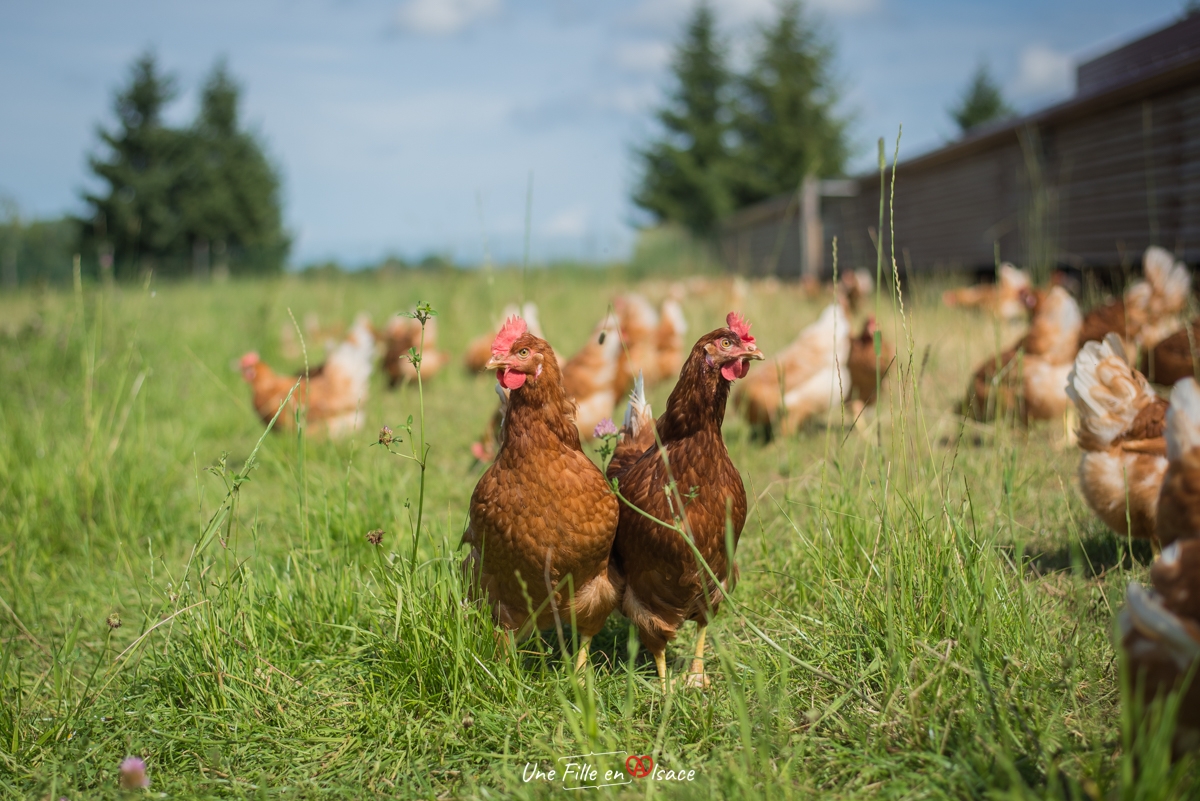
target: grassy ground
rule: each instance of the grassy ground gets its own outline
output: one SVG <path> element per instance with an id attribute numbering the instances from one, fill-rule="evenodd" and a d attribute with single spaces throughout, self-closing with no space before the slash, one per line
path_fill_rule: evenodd
<path id="1" fill-rule="evenodd" d="M 377 320 L 423 299 L 440 311 L 442 345 L 457 355 L 503 303 L 520 296 L 519 276 L 445 273 L 199 285 L 127 286 L 17 295 L 0 301 L 0 795 L 42 798 L 115 798 L 117 765 L 129 753 L 146 758 L 154 792 L 179 797 L 546 797 L 562 794 L 563 756 L 617 751 L 650 756 L 661 770 L 694 771 L 691 781 L 642 778 L 597 793 L 651 797 L 1022 798 L 1169 798 L 1185 794 L 1191 763 L 1168 771 L 1161 744 L 1122 723 L 1119 664 L 1109 637 L 1126 581 L 1145 578 L 1148 552 L 1117 541 L 1085 508 L 1073 477 L 1078 456 L 1061 421 L 1023 431 L 962 423 L 951 411 L 973 365 L 1010 339 L 981 318 L 942 309 L 917 286 L 903 322 L 883 299 L 884 335 L 903 344 L 880 408 L 857 429 L 818 425 L 765 446 L 731 413 L 724 432 L 753 500 L 738 554 L 743 581 L 710 632 L 711 691 L 663 697 L 626 623 L 615 616 L 599 639 L 587 688 L 579 689 L 561 661 L 571 633 L 547 632 L 516 660 L 492 659 L 492 625 L 461 601 L 457 545 L 477 475 L 468 448 L 494 407 L 491 378 L 467 376 L 455 363 L 425 387 L 426 436 L 431 445 L 420 550 L 411 562 L 419 473 L 413 464 L 372 445 L 378 426 L 420 416 L 415 386 L 390 393 L 375 375 L 362 434 L 339 444 L 292 434 L 263 435 L 233 361 L 253 347 L 272 365 L 299 368 L 281 354 L 281 327 L 315 310 L 327 323 L 369 310 Z M 558 351 L 573 352 L 628 275 L 617 271 L 531 272 L 526 286 Z M 820 309 L 788 288 L 757 286 L 743 304 L 767 355 L 787 343 Z M 731 302 L 720 291 L 685 301 L 692 336 L 719 326 Z M 689 627 L 668 653 L 673 671 L 684 667 L 695 631 Z M 534 769 L 560 771 L 557 781 L 528 778 Z M 379 548 L 365 539 L 372 528 L 386 531 Z M 660 410 L 670 386 L 651 393 Z"/>

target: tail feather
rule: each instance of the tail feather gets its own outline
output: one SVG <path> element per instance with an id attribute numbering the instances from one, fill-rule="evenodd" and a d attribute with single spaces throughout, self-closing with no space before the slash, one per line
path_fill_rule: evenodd
<path id="1" fill-rule="evenodd" d="M 655 444 L 655 421 L 652 415 L 652 409 L 645 395 L 644 378 L 640 371 L 631 393 L 620 434 L 620 440 L 615 450 L 607 472 L 609 477 L 617 475 L 649 448 Z"/>
<path id="2" fill-rule="evenodd" d="M 1068 377 L 1066 392 L 1075 405 L 1080 417 L 1079 438 L 1080 446 L 1087 450 L 1104 450 L 1132 424 L 1141 409 L 1153 402 L 1157 397 L 1143 376 L 1129 365 L 1124 348 L 1118 337 L 1110 333 L 1103 342 L 1088 341 L 1076 357 L 1073 368 Z"/>
<path id="3" fill-rule="evenodd" d="M 1191 276 L 1183 262 L 1177 262 L 1169 252 L 1160 247 L 1150 246 L 1144 256 L 1143 264 L 1145 279 L 1151 289 L 1152 297 L 1151 306 L 1161 313 L 1179 312 L 1186 303 L 1191 286 Z"/>

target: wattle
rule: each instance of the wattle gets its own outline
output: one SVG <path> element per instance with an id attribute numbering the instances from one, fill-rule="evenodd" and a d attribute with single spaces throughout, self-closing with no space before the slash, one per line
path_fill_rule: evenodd
<path id="1" fill-rule="evenodd" d="M 745 377 L 748 371 L 748 359 L 738 359 L 721 366 L 721 374 L 726 380 L 731 381 Z"/>
<path id="2" fill-rule="evenodd" d="M 507 370 L 503 368 L 497 369 L 497 377 L 502 386 L 506 389 L 510 390 L 514 390 L 522 386 L 527 378 L 526 374 Z"/>

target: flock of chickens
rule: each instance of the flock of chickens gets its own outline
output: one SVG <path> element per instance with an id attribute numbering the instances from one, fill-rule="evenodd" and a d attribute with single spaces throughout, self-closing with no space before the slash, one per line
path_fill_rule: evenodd
<path id="1" fill-rule="evenodd" d="M 733 554 L 747 514 L 746 490 L 720 435 L 728 401 L 765 435 L 794 433 L 807 420 L 845 403 L 855 412 L 873 402 L 895 354 L 869 315 L 855 335 L 849 318 L 873 288 L 870 275 L 858 270 L 842 277 L 832 303 L 789 345 L 750 373 L 748 362 L 765 359 L 742 316 L 735 313 L 688 348 L 678 285 L 657 307 L 637 293 L 617 296 L 581 350 L 562 362 L 544 336 L 534 304 L 505 309 L 504 321 L 469 344 L 464 361 L 471 372 L 496 371 L 497 408 L 472 453 L 488 466 L 472 494 L 464 571 L 475 598 L 489 606 L 503 638 L 517 639 L 560 619 L 572 622 L 582 638 L 578 667 L 585 663 L 589 641 L 614 610 L 633 621 L 667 688 L 665 647 L 686 620 L 699 624 L 698 646 L 684 685 L 704 688 L 704 628 L 738 578 Z M 945 305 L 984 307 L 1006 322 L 1028 321 L 1027 330 L 1012 347 L 984 361 L 973 374 L 961 412 L 980 421 L 1012 414 L 1022 424 L 1076 414 L 1081 492 L 1098 517 L 1118 534 L 1151 539 L 1162 550 L 1151 569 L 1152 591 L 1131 584 L 1120 620 L 1123 650 L 1145 676 L 1145 697 L 1177 685 L 1200 657 L 1200 388 L 1195 381 L 1200 320 L 1184 323 L 1192 277 L 1185 266 L 1155 246 L 1143 256 L 1143 279 L 1085 316 L 1063 285 L 1035 288 L 1022 270 L 1002 264 L 996 283 L 946 292 Z M 262 420 L 287 420 L 302 403 L 308 420 L 336 437 L 363 426 L 362 403 L 377 352 L 392 386 L 418 376 L 411 354 L 419 351 L 421 380 L 429 380 L 450 361 L 437 346 L 437 324 L 398 314 L 379 332 L 361 315 L 323 363 L 299 376 L 277 375 L 251 352 L 240 363 Z M 1177 748 L 1200 745 L 1200 686 L 1189 690 L 1177 724 Z M 646 389 L 677 374 L 664 414 L 653 418 Z M 605 438 L 612 457 L 603 472 L 583 451 L 583 442 Z M 613 411 L 629 395 L 623 426 L 612 424 Z M 1173 386 L 1168 403 L 1151 384 Z"/>
<path id="2" fill-rule="evenodd" d="M 946 305 L 983 305 L 1004 320 L 1030 314 L 1029 331 L 1010 349 L 981 365 L 974 375 L 964 407 L 967 413 L 983 421 L 1007 410 L 1025 423 L 1053 418 L 1072 411 L 1078 416 L 1077 440 L 1081 453 L 1078 475 L 1084 498 L 1100 519 L 1118 535 L 1149 539 L 1160 552 L 1151 568 L 1151 592 L 1133 582 L 1127 589 L 1127 603 L 1119 618 L 1121 642 L 1145 704 L 1167 690 L 1178 688 L 1200 658 L 1200 388 L 1197 384 L 1196 338 L 1200 335 L 1200 320 L 1185 325 L 1184 314 L 1191 287 L 1191 274 L 1165 250 L 1151 246 L 1143 257 L 1143 279 L 1132 284 L 1122 296 L 1082 315 L 1073 297 L 1061 286 L 1035 290 L 1023 272 L 1004 264 L 995 285 L 946 292 Z M 1176 753 L 1200 746 L 1200 683 L 1189 686 L 1181 704 L 1173 741 Z M 1152 383 L 1172 387 L 1167 401 L 1154 390 Z"/>

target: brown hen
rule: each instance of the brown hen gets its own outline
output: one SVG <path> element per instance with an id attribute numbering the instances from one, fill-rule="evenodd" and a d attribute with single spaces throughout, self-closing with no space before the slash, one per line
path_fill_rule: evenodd
<path id="1" fill-rule="evenodd" d="M 1143 279 L 1131 284 L 1120 299 L 1113 300 L 1091 311 L 1085 318 L 1080 330 L 1080 347 L 1085 341 L 1100 341 L 1109 333 L 1117 334 L 1126 341 L 1127 350 L 1132 353 L 1137 348 L 1151 349 L 1183 325 L 1180 317 L 1191 289 L 1191 278 L 1186 266 L 1161 247 L 1152 246 L 1146 249 L 1143 260 Z"/>
<path id="2" fill-rule="evenodd" d="M 555 353 L 545 341 L 528 333 L 524 321 L 513 317 L 502 328 L 494 342 L 487 368 L 496 370 L 500 385 L 509 392 L 497 457 L 478 482 L 471 497 L 469 526 L 462 539 L 471 549 L 462 566 L 474 599 L 486 600 L 496 623 L 512 637 L 550 626 L 556 618 L 573 622 L 582 637 L 577 669 L 586 661 L 589 641 L 599 631 L 620 597 L 620 580 L 608 564 L 618 517 L 618 501 L 598 468 L 583 453 L 574 417 L 574 405 L 565 394 Z"/>
<path id="3" fill-rule="evenodd" d="M 1181 688 L 1200 656 L 1200 539 L 1179 540 L 1166 547 L 1151 568 L 1152 591 L 1147 591 L 1135 582 L 1127 588 L 1126 605 L 1119 615 L 1120 644 L 1130 667 L 1131 684 L 1143 709 L 1156 699 Z M 1200 681 L 1193 680 L 1181 697 L 1172 738 L 1173 757 L 1177 758 L 1200 745 Z"/>
<path id="4" fill-rule="evenodd" d="M 339 437 L 362 427 L 365 415 L 362 407 L 367 395 L 375 339 L 366 318 L 359 318 L 344 341 L 334 349 L 325 363 L 297 376 L 281 375 L 262 362 L 255 351 L 241 357 L 240 366 L 244 380 L 252 386 L 254 407 L 264 424 L 269 424 L 286 400 L 289 407 L 276 419 L 276 427 L 286 429 L 293 427 L 295 410 L 303 405 L 306 422 L 315 429 L 325 431 L 332 437 Z"/>
<path id="5" fill-rule="evenodd" d="M 729 458 L 721 433 L 731 382 L 746 375 L 750 360 L 763 359 L 744 320 L 731 312 L 725 327 L 704 335 L 693 347 L 664 411 L 651 428 L 636 408 L 629 421 L 640 420 L 640 430 L 626 430 L 630 445 L 619 449 L 607 471 L 623 499 L 612 557 L 625 582 L 620 609 L 635 624 L 643 644 L 651 651 L 666 690 L 665 648 L 684 621 L 693 620 L 701 627 L 687 685 L 705 687 L 703 656 L 706 625 L 738 578 L 732 552 L 726 549 L 727 520 L 735 548 L 747 515 L 747 500 L 741 476 Z M 714 584 L 680 530 L 654 522 L 648 515 L 660 521 L 680 520 L 718 583 Z M 649 444 L 656 431 L 658 443 Z M 647 445 L 639 454 L 635 448 Z"/>
<path id="6" fill-rule="evenodd" d="M 1166 436 L 1168 466 L 1162 484 L 1158 505 L 1157 533 L 1159 541 L 1165 545 L 1177 539 L 1200 536 L 1200 389 L 1193 378 L 1185 378 L 1176 384 L 1170 396 L 1170 405 L 1166 417 Z"/>
<path id="7" fill-rule="evenodd" d="M 873 316 L 869 315 L 859 336 L 851 340 L 848 361 L 851 385 L 851 396 L 868 406 L 876 401 L 876 393 L 891 365 L 895 354 L 894 347 L 881 337 L 881 354 L 876 358 L 874 350 L 874 335 L 879 329 Z"/>
<path id="8" fill-rule="evenodd" d="M 1200 320 L 1195 320 L 1191 324 L 1170 335 L 1143 354 L 1142 361 L 1143 371 L 1151 382 L 1164 385 L 1172 386 L 1185 377 L 1194 377 L 1200 373 L 1196 366 L 1200 360 Z"/>
<path id="9" fill-rule="evenodd" d="M 999 410 L 1015 411 L 1021 422 L 1026 423 L 1031 419 L 1051 419 L 1061 414 L 1070 403 L 1065 387 L 1078 349 L 1078 334 L 1082 319 L 1077 304 L 1063 287 L 1055 287 L 1047 292 L 1040 291 L 1025 296 L 1032 299 L 1033 314 L 1028 333 L 1013 347 L 996 357 L 987 357 L 974 374 L 967 400 L 968 413 L 978 420 L 991 420 Z"/>
<path id="10" fill-rule="evenodd" d="M 1167 404 L 1155 394 L 1144 377 L 1129 365 L 1122 342 L 1115 334 L 1109 334 L 1103 342 L 1087 342 L 1076 358 L 1066 389 L 1079 414 L 1078 442 L 1083 452 L 1079 467 L 1080 486 L 1089 505 L 1110 529 L 1123 536 L 1152 539 L 1155 535 L 1159 494 L 1167 467 L 1164 433 Z"/>

